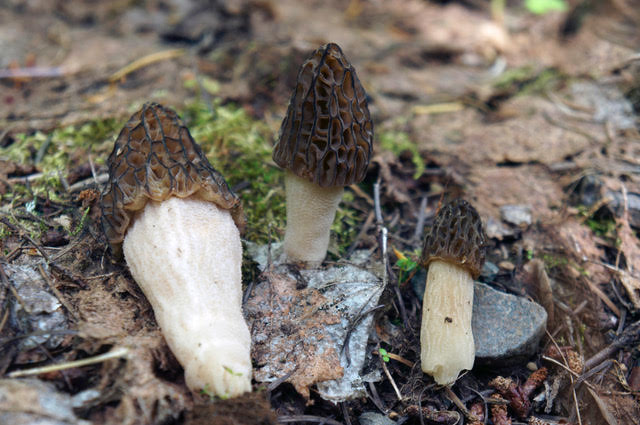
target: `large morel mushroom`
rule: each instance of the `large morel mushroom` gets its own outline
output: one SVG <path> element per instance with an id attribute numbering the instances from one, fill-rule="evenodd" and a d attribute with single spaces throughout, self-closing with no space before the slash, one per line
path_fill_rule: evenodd
<path id="1" fill-rule="evenodd" d="M 279 140 L 274 148 L 273 159 L 281 167 L 287 170 L 285 178 L 286 192 L 287 224 L 284 242 L 284 249 L 288 259 L 312 267 L 318 266 L 325 258 L 329 242 L 330 229 L 345 186 L 361 182 L 365 175 L 372 149 L 373 127 L 364 90 L 355 72 L 338 45 L 331 43 L 316 50 L 302 65 L 298 74 L 296 87 L 292 95 L 286 116 L 281 126 Z"/>
<path id="2" fill-rule="evenodd" d="M 421 260 L 423 267 L 428 268 L 423 304 L 421 331 L 421 365 L 424 372 L 432 375 L 437 383 L 443 385 L 453 384 L 461 370 L 473 368 L 475 356 L 475 348 L 471 324 L 474 292 L 474 280 L 480 273 L 484 260 L 485 235 L 479 215 L 472 205 L 463 200 L 455 200 L 440 209 L 429 234 L 425 237 Z"/>
<path id="3" fill-rule="evenodd" d="M 212 167 L 175 112 L 152 102 L 134 114 L 122 130 L 108 159 L 109 181 L 101 196 L 102 226 L 113 251 L 118 257 L 122 252 L 132 275 L 153 307 L 155 317 L 170 348 L 185 370 L 186 383 L 193 392 L 203 389 L 216 396 L 234 396 L 251 390 L 250 335 L 241 310 L 241 273 L 242 251 L 238 227 L 245 226 L 240 200 L 230 189 L 222 176 Z"/>

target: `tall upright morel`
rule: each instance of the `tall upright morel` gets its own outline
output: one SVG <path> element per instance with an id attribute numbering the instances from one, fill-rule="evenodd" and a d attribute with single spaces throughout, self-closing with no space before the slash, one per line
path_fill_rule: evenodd
<path id="1" fill-rule="evenodd" d="M 287 112 L 281 127 L 279 139 L 274 149 L 273 158 L 278 165 L 286 170 L 285 182 L 286 188 L 287 225 L 284 243 L 284 249 L 288 259 L 311 267 L 318 266 L 325 258 L 329 242 L 330 229 L 345 186 L 361 182 L 364 178 L 372 150 L 373 126 L 368 108 L 366 95 L 353 67 L 346 58 L 338 45 L 331 43 L 316 50 L 301 66 Z"/>

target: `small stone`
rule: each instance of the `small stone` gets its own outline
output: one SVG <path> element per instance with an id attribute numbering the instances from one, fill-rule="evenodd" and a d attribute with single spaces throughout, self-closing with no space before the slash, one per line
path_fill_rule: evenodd
<path id="1" fill-rule="evenodd" d="M 485 232 L 487 236 L 492 239 L 502 240 L 508 238 L 515 237 L 519 230 L 511 228 L 505 225 L 502 221 L 498 220 L 493 217 L 489 217 L 487 221 L 486 226 Z"/>
<path id="2" fill-rule="evenodd" d="M 44 335 L 25 338 L 19 342 L 21 350 L 29 350 L 41 344 L 50 349 L 56 348 L 63 340 L 64 336 L 45 334 L 50 331 L 54 331 L 68 328 L 68 324 L 60 302 L 50 291 L 47 284 L 39 271 L 36 262 L 32 265 L 22 265 L 8 264 L 3 267 L 10 283 L 15 289 L 21 301 L 14 303 L 11 310 L 10 323 L 18 324 L 22 332 L 44 332 Z"/>
<path id="3" fill-rule="evenodd" d="M 381 414 L 376 412 L 364 412 L 358 417 L 360 425 L 395 425 L 396 422 Z"/>
<path id="4" fill-rule="evenodd" d="M 538 368 L 536 364 L 537 363 L 532 362 L 528 362 L 526 366 L 530 371 L 536 371 Z"/>
<path id="5" fill-rule="evenodd" d="M 529 226 L 532 222 L 532 218 L 531 209 L 528 205 L 505 205 L 500 208 L 501 217 L 504 221 L 510 224 L 520 227 L 525 227 Z"/>
<path id="6" fill-rule="evenodd" d="M 511 262 L 507 261 L 501 261 L 498 265 L 500 269 L 502 269 L 508 271 L 512 271 L 515 269 L 515 265 Z"/>
<path id="7" fill-rule="evenodd" d="M 543 307 L 527 299 L 498 291 L 484 284 L 476 282 L 475 287 L 472 326 L 476 348 L 476 362 L 485 364 L 498 363 L 502 365 L 519 362 L 526 359 L 535 353 L 546 326 L 547 314 Z"/>
<path id="8" fill-rule="evenodd" d="M 500 271 L 498 266 L 493 263 L 489 261 L 485 261 L 480 276 L 480 280 L 486 283 L 491 283 L 496 277 Z"/>
<path id="9" fill-rule="evenodd" d="M 0 424 L 25 425 L 41 424 L 46 425 L 90 425 L 90 422 L 77 418 L 73 410 L 72 397 L 66 393 L 58 392 L 54 385 L 35 379 L 0 379 Z"/>
<path id="10" fill-rule="evenodd" d="M 628 213 L 629 224 L 634 227 L 640 228 L 640 193 L 627 192 L 626 202 L 622 193 L 620 192 L 606 191 L 605 197 L 612 200 L 608 205 L 618 217 L 623 217 L 626 205 Z"/>

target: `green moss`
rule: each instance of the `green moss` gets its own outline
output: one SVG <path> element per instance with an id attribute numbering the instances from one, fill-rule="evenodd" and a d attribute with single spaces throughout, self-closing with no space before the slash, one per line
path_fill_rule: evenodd
<path id="1" fill-rule="evenodd" d="M 568 264 L 568 258 L 560 256 L 556 254 L 545 253 L 541 256 L 547 270 L 551 270 L 557 267 L 564 266 Z"/>
<path id="2" fill-rule="evenodd" d="M 284 183 L 284 172 L 271 160 L 273 136 L 277 130 L 251 117 L 240 107 L 230 104 L 224 104 L 217 98 L 213 100 L 212 111 L 203 100 L 189 101 L 183 110 L 178 110 L 194 138 L 202 147 L 203 151 L 214 167 L 223 174 L 229 184 L 241 198 L 248 223 L 244 239 L 259 243 L 282 239 L 286 222 Z M 11 192 L 3 195 L 2 202 L 26 211 L 26 205 L 37 197 L 54 200 L 70 200 L 63 187 L 59 176 L 66 176 L 72 167 L 85 163 L 90 154 L 96 166 L 104 164 L 113 147 L 113 141 L 124 124 L 124 120 L 107 119 L 93 121 L 82 125 L 62 127 L 47 133 L 18 134 L 13 145 L 0 150 L 0 157 L 24 164 L 34 165 L 43 173 L 42 177 L 31 181 L 28 186 L 14 183 Z M 346 192 L 332 228 L 333 232 L 331 253 L 338 256 L 344 253 L 357 233 L 360 220 L 356 211 L 349 207 L 353 200 L 353 193 Z M 72 235 L 81 231 L 86 221 L 87 210 L 76 214 L 82 217 L 77 227 L 71 230 Z"/>
<path id="3" fill-rule="evenodd" d="M 265 124 L 252 118 L 241 108 L 231 105 L 223 105 L 217 98 L 213 104 L 213 115 L 204 102 L 193 102 L 188 105 L 183 115 L 193 137 L 201 145 L 204 152 L 214 167 L 222 173 L 231 187 L 241 189 L 236 191 L 241 198 L 248 223 L 245 238 L 256 243 L 267 243 L 269 239 L 276 240 L 281 239 L 278 235 L 284 229 L 286 216 L 284 196 L 284 175 L 271 159 L 272 146 L 271 139 L 274 131 Z"/>
<path id="4" fill-rule="evenodd" d="M 409 152 L 413 163 L 415 167 L 415 171 L 413 177 L 415 179 L 419 178 L 425 170 L 425 165 L 416 143 L 409 139 L 408 133 L 396 131 L 386 131 L 381 133 L 378 137 L 381 147 L 393 153 L 394 155 L 399 156 L 405 152 Z"/>
<path id="5" fill-rule="evenodd" d="M 566 76 L 556 69 L 550 68 L 539 70 L 531 66 L 524 66 L 517 68 L 509 69 L 504 72 L 493 82 L 493 86 L 497 89 L 509 91 L 513 91 L 520 95 L 525 95 L 538 94 L 554 88 L 557 84 L 566 79 Z"/>

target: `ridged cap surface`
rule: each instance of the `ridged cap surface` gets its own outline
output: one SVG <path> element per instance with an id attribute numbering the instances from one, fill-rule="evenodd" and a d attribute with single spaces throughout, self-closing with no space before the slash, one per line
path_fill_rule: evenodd
<path id="1" fill-rule="evenodd" d="M 212 202 L 221 208 L 230 210 L 236 224 L 242 232 L 245 223 L 240 200 L 230 189 L 222 175 L 212 167 L 182 121 L 174 111 L 155 103 L 147 103 L 131 117 L 116 139 L 114 148 L 107 161 L 109 172 L 109 179 L 101 197 L 101 223 L 107 239 L 115 255 L 120 255 L 122 242 L 135 213 L 142 210 L 149 201 L 162 201 L 172 196 L 183 198 L 192 197 Z"/>
<path id="2" fill-rule="evenodd" d="M 479 275 L 485 259 L 485 249 L 486 238 L 480 217 L 474 207 L 465 200 L 457 199 L 442 207 L 436 216 L 430 233 L 425 237 L 421 259 L 422 266 L 426 268 L 431 261 L 440 260 L 455 264 L 466 268 L 475 280 Z"/>
<path id="3" fill-rule="evenodd" d="M 306 179 L 323 187 L 344 186 L 360 182 L 364 178 L 372 150 L 373 134 L 373 126 L 367 104 L 366 95 L 353 67 L 348 61 L 338 45 L 331 43 L 316 50 L 302 65 L 298 74 L 296 87 L 291 98 L 286 115 L 281 127 L 279 140 L 274 148 L 273 159 L 281 167 L 289 170 L 299 177 Z"/>

